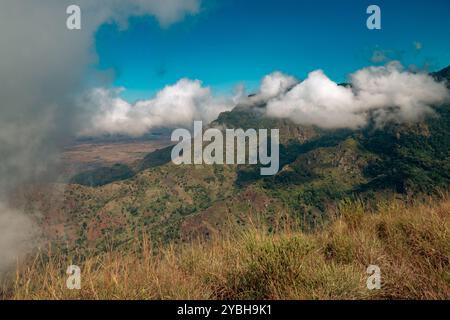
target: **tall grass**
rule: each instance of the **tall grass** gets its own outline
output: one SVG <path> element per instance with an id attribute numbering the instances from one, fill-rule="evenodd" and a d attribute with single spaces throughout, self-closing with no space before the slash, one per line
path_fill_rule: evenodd
<path id="1" fill-rule="evenodd" d="M 247 228 L 215 234 L 209 241 L 197 241 L 187 244 L 165 246 L 155 252 L 146 237 L 135 249 L 128 252 L 111 251 L 102 255 L 87 257 L 68 256 L 55 252 L 42 252 L 25 264 L 18 267 L 14 279 L 3 288 L 3 299 L 407 299 L 450 299 L 450 200 L 446 199 L 411 205 L 395 201 L 379 204 L 377 208 L 369 210 L 360 201 L 342 202 L 335 218 L 320 230 L 309 234 L 287 226 L 276 232 L 269 233 L 264 226 L 254 225 Z M 66 267 L 77 261 L 82 271 L 82 290 L 70 290 L 66 288 Z M 378 265 L 381 269 L 382 288 L 378 290 L 368 290 L 366 284 L 367 277 L 366 270 L 369 265 Z"/>

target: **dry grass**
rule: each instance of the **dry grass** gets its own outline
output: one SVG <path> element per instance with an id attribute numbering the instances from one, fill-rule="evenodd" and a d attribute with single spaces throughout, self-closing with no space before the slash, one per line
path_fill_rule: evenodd
<path id="1" fill-rule="evenodd" d="M 162 248 L 154 253 L 146 240 L 133 252 L 111 252 L 100 256 L 88 257 L 79 263 L 82 270 L 82 290 L 68 290 L 65 283 L 67 278 L 65 270 L 73 261 L 64 255 L 55 253 L 41 253 L 29 263 L 18 268 L 13 283 L 5 287 L 3 295 L 4 299 L 407 299 L 450 299 L 450 200 L 446 199 L 408 206 L 401 202 L 395 201 L 379 205 L 376 210 L 369 210 L 360 202 L 343 202 L 339 209 L 339 216 L 319 231 L 307 234 L 286 227 L 281 231 L 271 235 L 259 226 L 220 235 L 209 241 Z M 369 291 L 366 286 L 366 268 L 372 264 L 379 265 L 382 273 L 382 289 Z"/>

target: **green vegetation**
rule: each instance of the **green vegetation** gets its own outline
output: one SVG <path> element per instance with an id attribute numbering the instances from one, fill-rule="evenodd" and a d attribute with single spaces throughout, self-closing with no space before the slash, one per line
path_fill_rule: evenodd
<path id="1" fill-rule="evenodd" d="M 51 196 L 34 196 L 27 207 L 30 212 L 43 212 L 47 216 L 42 217 L 54 254 L 43 252 L 32 265 L 19 270 L 14 286 L 5 288 L 4 297 L 11 298 L 143 298 L 295 299 L 308 298 L 317 299 L 394 298 L 449 299 L 450 207 L 447 197 L 435 202 L 409 204 L 421 198 L 448 192 L 450 184 L 450 106 L 435 107 L 434 114 L 416 123 L 387 123 L 381 128 L 374 125 L 358 130 L 329 130 L 299 126 L 288 121 L 265 118 L 257 106 L 249 109 L 239 108 L 221 114 L 212 125 L 222 128 L 278 128 L 280 132 L 280 171 L 272 177 L 261 177 L 258 166 L 238 165 L 197 165 L 175 166 L 170 161 L 171 147 L 158 150 L 146 156 L 134 171 L 122 164 L 76 175 L 65 189 L 62 202 L 55 202 Z M 63 289 L 64 267 L 68 260 L 82 264 L 88 286 L 77 294 Z M 365 289 L 365 268 L 370 264 L 379 264 L 384 274 L 382 291 L 370 292 Z M 434 76 L 448 79 L 448 68 Z"/>
<path id="2" fill-rule="evenodd" d="M 77 298 L 123 297 L 128 298 L 244 298 L 254 299 L 275 298 L 449 298 L 449 201 L 407 208 L 405 204 L 422 197 L 448 191 L 450 184 L 450 106 L 435 107 L 434 114 L 416 123 L 388 123 L 382 128 L 373 125 L 359 130 L 325 130 L 313 127 L 302 127 L 287 121 L 264 118 L 258 107 L 248 110 L 240 108 L 221 114 L 212 125 L 224 128 L 280 128 L 280 171 L 273 177 L 261 177 L 258 166 L 236 165 L 197 165 L 175 166 L 170 161 L 171 147 L 150 153 L 133 171 L 122 164 L 76 175 L 65 189 L 62 202 L 55 202 L 51 196 L 34 197 L 27 207 L 30 212 L 43 212 L 48 237 L 61 257 L 45 257 L 51 265 L 42 264 L 23 272 L 10 297 L 46 298 L 51 293 L 64 298 L 69 294 L 58 287 L 62 275 L 54 274 L 50 280 L 37 277 L 36 283 L 26 281 L 39 270 L 54 272 L 61 262 L 77 255 L 88 257 L 83 268 L 97 271 L 88 276 L 96 286 L 83 290 Z M 369 294 L 361 281 L 366 265 L 377 263 L 387 272 L 384 290 Z M 147 236 L 146 252 L 134 252 L 137 243 L 144 241 Z M 130 286 L 116 282 L 123 277 L 134 277 Z M 265 228 L 252 229 L 253 221 L 259 221 Z M 113 264 L 112 278 L 108 278 L 107 269 L 108 264 Z M 280 226 L 288 222 L 291 229 L 280 232 Z M 439 75 L 448 78 L 448 70 Z"/>
<path id="3" fill-rule="evenodd" d="M 193 236 L 210 234 L 210 229 L 223 228 L 227 220 L 249 216 L 260 216 L 265 218 L 268 224 L 273 223 L 273 212 L 281 211 L 304 222 L 303 228 L 310 229 L 328 218 L 326 212 L 341 200 L 349 197 L 365 199 L 369 201 L 394 194 L 406 200 L 414 194 L 431 194 L 448 189 L 450 182 L 450 107 L 435 108 L 435 114 L 421 122 L 408 124 L 388 124 L 381 129 L 374 126 L 359 130 L 324 130 L 312 127 L 304 128 L 289 122 L 263 118 L 258 111 L 237 109 L 231 112 L 223 113 L 214 124 L 229 127 L 237 126 L 245 129 L 251 127 L 280 128 L 280 171 L 276 176 L 261 177 L 258 166 L 176 166 L 170 163 L 170 147 L 158 150 L 148 155 L 138 167 L 138 172 L 134 173 L 128 167 L 119 165 L 81 174 L 73 178 L 72 182 L 88 186 L 102 186 L 95 189 L 72 185 L 66 190 L 65 199 L 68 229 L 74 229 L 76 235 L 71 238 L 77 245 L 83 244 L 82 248 L 91 248 L 108 241 L 100 230 L 110 229 L 122 234 L 118 243 L 122 246 L 129 246 L 136 228 L 145 228 L 155 242 L 182 241 Z M 88 227 L 79 229 L 85 223 Z"/>
<path id="4" fill-rule="evenodd" d="M 122 164 L 116 164 L 111 167 L 103 167 L 75 175 L 71 180 L 70 183 L 74 184 L 78 184 L 82 185 L 95 187 L 105 185 L 111 183 L 115 181 L 125 180 L 130 178 L 134 176 L 134 173 L 132 169 L 126 165 Z"/>

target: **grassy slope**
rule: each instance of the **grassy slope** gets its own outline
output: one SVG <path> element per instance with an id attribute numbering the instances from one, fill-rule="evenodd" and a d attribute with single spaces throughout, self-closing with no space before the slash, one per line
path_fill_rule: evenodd
<path id="1" fill-rule="evenodd" d="M 378 210 L 379 215 L 363 215 L 363 205 L 342 207 L 342 199 L 357 197 L 372 203 L 371 208 L 379 206 L 379 200 L 386 196 L 412 200 L 417 194 L 449 189 L 450 181 L 450 107 L 436 109 L 437 117 L 415 124 L 403 125 L 392 124 L 382 130 L 373 127 L 358 131 L 325 131 L 310 127 L 300 127 L 286 121 L 263 119 L 239 109 L 221 115 L 213 125 L 234 128 L 280 128 L 282 170 L 274 177 L 262 178 L 257 167 L 237 166 L 175 166 L 167 162 L 170 149 L 160 150 L 145 158 L 134 177 L 97 187 L 71 185 L 66 188 L 61 202 L 56 203 L 42 195 L 29 204 L 30 211 L 44 212 L 41 223 L 48 229 L 54 243 L 67 244 L 76 251 L 62 252 L 45 263 L 33 265 L 17 278 L 16 289 L 8 296 L 69 297 L 70 293 L 61 289 L 67 257 L 76 253 L 87 259 L 83 264 L 92 285 L 82 290 L 81 297 L 170 298 L 358 298 L 405 298 L 449 298 L 449 201 L 407 208 L 395 201 Z M 364 288 L 365 267 L 371 263 L 379 264 L 385 272 L 385 287 L 381 292 L 369 293 Z M 269 233 L 253 228 L 237 234 L 227 230 L 248 224 L 249 219 L 261 219 Z M 273 232 L 286 220 L 295 221 L 298 231 Z M 148 250 L 132 252 L 137 243 L 143 243 L 159 252 L 156 260 Z M 206 244 L 191 244 L 198 235 L 211 240 Z M 342 217 L 335 221 L 329 213 L 336 212 L 339 203 Z M 108 172 L 102 171 L 99 178 L 109 182 Z M 319 232 L 317 228 L 328 223 L 326 230 Z M 151 245 L 145 241 L 144 232 L 151 238 Z M 35 274 L 45 270 L 43 277 Z M 174 247 L 166 249 L 169 242 Z"/>
<path id="2" fill-rule="evenodd" d="M 216 234 L 207 242 L 196 241 L 186 244 L 163 246 L 154 251 L 146 236 L 140 241 L 135 239 L 136 247 L 130 251 L 113 250 L 97 255 L 77 257 L 59 253 L 41 254 L 18 270 L 14 282 L 4 288 L 3 299 L 222 299 L 331 299 L 385 299 L 394 298 L 433 299 L 450 299 L 450 200 L 445 196 L 443 200 L 429 201 L 408 206 L 399 201 L 379 203 L 377 209 L 368 209 L 360 202 L 341 201 L 334 218 L 311 234 L 289 227 L 290 222 L 283 222 L 270 232 L 258 223 L 252 223 L 261 227 L 243 228 L 235 226 L 233 230 Z M 82 272 L 82 288 L 79 292 L 65 289 L 66 276 L 64 270 L 72 263 L 80 265 Z M 366 287 L 366 267 L 371 264 L 379 265 L 382 273 L 382 289 L 370 291 Z"/>

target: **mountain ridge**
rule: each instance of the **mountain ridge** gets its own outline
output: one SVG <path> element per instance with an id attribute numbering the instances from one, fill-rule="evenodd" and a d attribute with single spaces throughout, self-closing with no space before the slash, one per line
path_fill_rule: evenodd
<path id="1" fill-rule="evenodd" d="M 355 197 L 368 201 L 391 196 L 407 199 L 423 193 L 432 193 L 450 187 L 450 109 L 448 105 L 434 108 L 435 115 L 414 123 L 389 123 L 383 129 L 373 125 L 355 130 L 346 129 L 328 130 L 312 126 L 299 126 L 287 120 L 265 118 L 262 113 L 252 108 L 248 110 L 239 107 L 221 114 L 210 126 L 224 128 L 280 128 L 280 171 L 272 177 L 260 177 L 258 166 L 240 165 L 211 165 L 175 166 L 170 161 L 170 146 L 148 154 L 131 175 L 129 168 L 121 168 L 128 175 L 117 180 L 105 178 L 106 183 L 92 183 L 92 175 L 87 174 L 88 186 L 69 184 L 64 192 L 62 204 L 48 211 L 45 222 L 61 231 L 57 234 L 49 234 L 55 240 L 74 244 L 79 248 L 96 248 L 100 250 L 113 242 L 117 245 L 127 245 L 136 235 L 139 229 L 149 233 L 155 241 L 187 241 L 198 236 L 209 237 L 214 230 L 219 231 L 231 220 L 244 221 L 250 216 L 262 218 L 270 223 L 276 215 L 283 214 L 302 221 L 305 229 L 311 228 L 327 219 L 326 213 L 334 208 L 343 199 Z M 448 72 L 450 68 L 446 68 L 433 75 L 450 80 Z M 39 210 L 40 206 L 51 207 L 48 203 L 44 205 L 38 202 L 33 205 Z"/>

